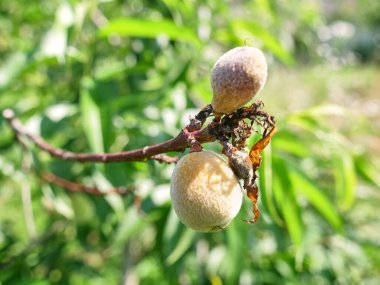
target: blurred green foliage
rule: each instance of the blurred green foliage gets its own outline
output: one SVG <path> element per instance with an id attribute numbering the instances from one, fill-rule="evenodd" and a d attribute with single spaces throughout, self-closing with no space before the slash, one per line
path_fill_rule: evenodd
<path id="1" fill-rule="evenodd" d="M 264 49 L 270 64 L 269 82 L 259 97 L 266 103 L 266 110 L 275 115 L 280 130 L 265 153 L 260 173 L 262 219 L 252 227 L 239 219 L 251 214 L 249 200 L 245 202 L 238 218 L 224 231 L 211 234 L 200 234 L 183 227 L 171 209 L 168 189 L 173 166 L 150 161 L 145 163 L 83 164 L 52 159 L 31 146 L 30 152 L 18 145 L 4 119 L 0 118 L 0 284 L 330 284 L 378 284 L 380 280 L 380 256 L 379 181 L 378 135 L 380 128 L 378 90 L 379 69 L 373 64 L 379 61 L 379 2 L 367 0 L 366 5 L 353 2 L 348 5 L 343 1 L 173 1 L 119 1 L 73 0 L 31 1 L 0 1 L 0 111 L 11 106 L 32 133 L 40 134 L 53 145 L 76 152 L 115 152 L 133 149 L 161 142 L 175 135 L 199 109 L 211 101 L 209 78 L 211 66 L 219 56 L 230 48 L 247 43 Z M 105 189 L 114 186 L 135 186 L 137 195 L 125 197 L 111 195 L 101 198 L 79 193 L 74 194 L 43 182 L 32 170 L 36 169 L 50 171 L 64 178 Z M 218 144 L 205 146 L 218 150 Z"/>

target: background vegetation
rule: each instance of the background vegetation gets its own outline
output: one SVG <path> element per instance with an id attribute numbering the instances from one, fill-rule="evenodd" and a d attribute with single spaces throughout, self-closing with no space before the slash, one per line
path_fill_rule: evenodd
<path id="1" fill-rule="evenodd" d="M 227 230 L 210 234 L 198 234 L 184 227 L 177 219 L 171 208 L 168 189 L 173 166 L 150 161 L 146 163 L 84 164 L 55 160 L 37 150 L 25 151 L 18 145 L 5 121 L 0 119 L 0 284 L 334 284 L 380 284 L 380 222 L 378 206 L 380 202 L 379 148 L 380 118 L 380 70 L 380 2 L 375 0 L 355 1 L 226 1 L 204 0 L 174 1 L 65 0 L 37 1 L 0 1 L 0 109 L 12 107 L 32 132 L 40 134 L 55 146 L 78 152 L 114 152 L 132 149 L 160 142 L 174 136 L 188 122 L 188 116 L 210 102 L 212 94 L 209 82 L 210 70 L 216 59 L 228 49 L 245 43 L 259 47 L 266 53 L 270 65 L 268 83 L 258 98 L 265 102 L 265 110 L 276 116 L 279 132 L 266 152 L 260 174 L 262 219 L 255 225 L 244 224 L 240 219 L 251 214 L 248 198 L 240 213 Z M 114 195 L 101 198 L 79 193 L 73 194 L 44 182 L 32 172 L 33 168 L 50 171 L 62 177 L 106 189 L 111 186 L 134 186 L 137 194 L 126 197 Z M 210 144 L 207 148 L 219 149 L 217 145 Z"/>

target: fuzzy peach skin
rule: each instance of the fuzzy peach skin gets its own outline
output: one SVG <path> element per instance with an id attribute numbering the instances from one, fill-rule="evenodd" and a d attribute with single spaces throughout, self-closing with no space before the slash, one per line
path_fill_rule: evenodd
<path id="1" fill-rule="evenodd" d="M 200 152 L 194 152 L 187 154 L 180 159 L 175 168 L 172 177 L 170 191 L 173 207 L 179 219 L 187 226 L 197 231 L 204 232 L 216 231 L 225 228 L 238 213 L 241 207 L 243 195 L 239 182 L 233 172 L 224 159 L 215 153 L 210 151 L 204 151 Z"/>
<path id="2" fill-rule="evenodd" d="M 267 75 L 267 64 L 263 53 L 259 49 L 252 47 L 238 47 L 228 51 L 218 59 L 213 68 L 211 78 L 211 84 L 213 91 L 213 96 L 211 105 L 216 113 L 220 113 L 227 114 L 233 112 L 251 100 L 263 87 L 266 81 Z"/>

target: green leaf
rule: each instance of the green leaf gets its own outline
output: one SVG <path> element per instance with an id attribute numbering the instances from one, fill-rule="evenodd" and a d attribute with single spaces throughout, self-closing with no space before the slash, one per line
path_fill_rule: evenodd
<path id="1" fill-rule="evenodd" d="M 355 167 L 358 175 L 366 181 L 374 185 L 375 186 L 380 187 L 380 178 L 378 174 L 380 170 L 379 168 L 375 166 L 373 162 L 369 161 L 367 156 L 359 156 L 355 158 Z"/>
<path id="2" fill-rule="evenodd" d="M 123 215 L 125 210 L 123 202 L 123 197 L 114 193 L 113 194 L 109 194 L 104 197 L 104 198 L 112 208 L 114 211 L 115 218 L 116 217 L 122 218 L 122 214 Z M 112 189 L 114 187 L 113 186 L 109 180 L 104 176 L 103 171 L 104 173 L 104 169 L 103 167 L 101 172 L 99 169 L 94 170 L 92 178 L 96 185 L 101 191 L 104 190 Z M 101 165 L 97 167 L 99 168 L 104 166 L 105 165 Z"/>
<path id="3" fill-rule="evenodd" d="M 10 55 L 9 55 L 6 60 L 4 65 L 0 67 L 0 90 L 7 87 L 27 66 L 29 64 L 28 59 L 26 54 L 18 52 L 15 53 Z"/>
<path id="4" fill-rule="evenodd" d="M 355 167 L 352 159 L 350 155 L 346 153 L 341 153 L 340 155 L 335 156 L 334 160 L 335 166 L 335 183 L 337 195 L 339 203 L 339 207 L 344 211 L 349 209 L 353 205 L 355 198 L 355 194 L 357 185 Z"/>
<path id="5" fill-rule="evenodd" d="M 311 116 L 318 117 L 316 118 L 323 116 L 341 116 L 348 115 L 348 110 L 340 106 L 333 104 L 326 104 L 322 105 L 310 108 L 303 112 L 301 113 Z"/>
<path id="6" fill-rule="evenodd" d="M 283 225 L 283 222 L 277 210 L 274 198 L 273 187 L 273 177 L 272 158 L 272 154 L 271 143 L 265 149 L 263 153 L 261 165 L 259 169 L 259 184 L 261 193 L 262 201 L 264 205 L 268 210 L 270 214 L 272 219 L 279 225 Z"/>
<path id="7" fill-rule="evenodd" d="M 114 239 L 112 243 L 116 249 L 118 245 L 125 245 L 132 237 L 136 235 L 150 224 L 141 218 L 134 207 L 130 207 L 125 213 L 123 219 L 118 225 L 118 229 L 114 235 Z"/>
<path id="8" fill-rule="evenodd" d="M 290 170 L 290 177 L 292 181 L 293 186 L 297 192 L 303 194 L 308 200 L 330 224 L 333 227 L 337 230 L 341 230 L 342 226 L 342 222 L 336 208 L 324 192 L 324 190 L 317 186 L 315 182 L 310 180 L 305 174 L 295 167 L 291 165 Z"/>
<path id="9" fill-rule="evenodd" d="M 247 224 L 242 222 L 241 220 L 234 220 L 229 226 L 226 230 L 227 244 L 227 254 L 228 258 L 225 259 L 225 267 L 223 267 L 225 276 L 226 274 L 227 284 L 236 284 L 241 273 L 244 267 L 239 266 L 235 266 L 242 261 L 246 254 L 249 250 L 247 245 L 250 243 L 245 239 L 248 229 Z"/>
<path id="10" fill-rule="evenodd" d="M 273 159 L 274 174 L 274 183 L 276 199 L 279 208 L 282 212 L 287 227 L 291 238 L 293 242 L 296 246 L 300 246 L 302 242 L 304 234 L 303 225 L 301 217 L 300 209 L 297 202 L 295 198 L 294 188 L 288 172 L 288 167 L 286 167 L 285 162 L 281 158 L 275 157 Z"/>
<path id="11" fill-rule="evenodd" d="M 195 233 L 194 231 L 184 227 L 178 219 L 172 207 L 165 223 L 165 227 L 163 233 L 163 246 L 162 250 L 165 256 L 167 256 L 165 260 L 165 264 L 169 266 L 173 264 L 181 258 L 192 244 L 194 239 Z"/>
<path id="12" fill-rule="evenodd" d="M 175 213 L 173 208 L 171 208 L 165 224 L 165 227 L 163 233 L 163 238 L 164 246 L 163 251 L 172 251 L 172 240 L 174 237 L 179 231 L 181 227 L 180 221 L 179 220 Z"/>
<path id="13" fill-rule="evenodd" d="M 272 144 L 275 151 L 283 151 L 301 157 L 306 157 L 310 155 L 310 151 L 308 147 L 305 145 L 303 141 L 295 139 L 295 134 L 290 132 L 286 130 L 281 130 L 276 134 L 275 139 L 272 140 L 271 144 Z"/>
<path id="14" fill-rule="evenodd" d="M 153 20 L 149 19 L 129 18 L 119 18 L 117 19 L 111 20 L 108 24 L 99 30 L 99 35 L 102 37 L 107 37 L 113 35 L 148 38 L 156 38 L 160 36 L 165 36 L 172 40 L 176 40 L 189 42 L 199 46 L 200 42 L 196 35 L 194 31 L 193 31 L 187 27 L 179 26 L 175 23 L 171 21 L 167 20 Z"/>
<path id="15" fill-rule="evenodd" d="M 179 239 L 174 249 L 167 258 L 165 262 L 168 266 L 172 265 L 173 264 L 181 258 L 190 247 L 192 244 L 194 239 L 195 233 L 194 231 L 187 228 L 181 234 Z"/>
<path id="16" fill-rule="evenodd" d="M 286 120 L 288 124 L 292 124 L 308 131 L 314 133 L 315 131 L 316 130 L 320 128 L 320 123 L 318 120 L 307 114 L 301 113 L 297 113 L 299 114 L 294 114 L 289 116 Z"/>
<path id="17" fill-rule="evenodd" d="M 100 153 L 104 152 L 104 145 L 102 131 L 101 112 L 100 108 L 96 103 L 94 99 L 89 90 L 94 84 L 90 79 L 86 79 L 84 83 L 81 91 L 80 104 L 83 128 L 86 135 L 92 151 L 95 152 Z"/>

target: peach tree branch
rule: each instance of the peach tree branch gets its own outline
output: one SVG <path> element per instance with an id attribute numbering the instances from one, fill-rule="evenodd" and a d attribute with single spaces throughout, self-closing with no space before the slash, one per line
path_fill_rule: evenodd
<path id="1" fill-rule="evenodd" d="M 253 122 L 255 121 L 263 127 L 265 132 L 269 127 L 273 125 L 273 117 L 262 111 L 263 102 L 259 101 L 250 106 L 241 108 L 229 115 L 225 115 L 221 118 L 216 118 L 202 129 L 205 122 L 213 113 L 211 105 L 208 105 L 199 112 L 195 117 L 190 119 L 190 124 L 181 130 L 177 136 L 161 143 L 129 151 L 116 153 L 77 153 L 54 147 L 47 142 L 41 137 L 37 135 L 29 133 L 15 115 L 15 113 L 10 109 L 3 110 L 3 115 L 18 138 L 24 137 L 29 139 L 40 149 L 59 159 L 83 162 L 90 162 L 105 163 L 116 162 L 145 161 L 148 159 L 153 159 L 162 162 L 175 163 L 179 158 L 165 155 L 165 153 L 170 152 L 182 151 L 188 147 L 196 149 L 199 149 L 200 145 L 209 142 L 231 140 L 232 144 L 240 149 L 244 147 L 246 140 L 250 135 Z M 251 121 L 250 126 L 245 122 L 246 118 Z"/>
<path id="2" fill-rule="evenodd" d="M 203 143 L 215 140 L 215 138 L 208 133 L 207 129 L 190 132 L 187 128 L 183 129 L 178 136 L 167 141 L 154 145 L 145 147 L 138 149 L 125 152 L 113 153 L 76 153 L 58 148 L 51 145 L 40 136 L 29 133 L 17 118 L 11 109 L 7 109 L 3 111 L 3 116 L 8 122 L 10 126 L 15 133 L 17 137 L 25 137 L 32 141 L 37 147 L 55 157 L 64 160 L 69 160 L 83 162 L 97 162 L 102 163 L 115 162 L 144 161 L 148 159 L 154 159 L 163 162 L 171 163 L 176 162 L 178 158 L 168 156 L 163 154 L 167 152 L 178 151 L 185 149 L 188 146 L 191 136 Z M 193 127 L 192 125 L 189 129 Z"/>

